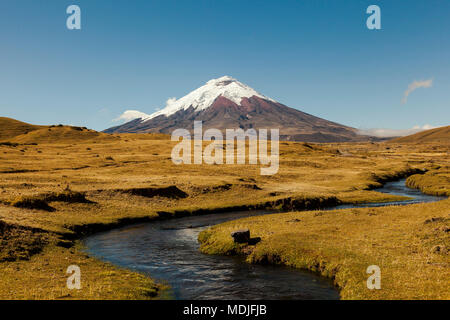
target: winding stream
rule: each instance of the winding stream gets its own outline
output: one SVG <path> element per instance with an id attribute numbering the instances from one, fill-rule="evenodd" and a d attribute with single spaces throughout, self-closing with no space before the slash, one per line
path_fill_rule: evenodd
<path id="1" fill-rule="evenodd" d="M 198 234 L 205 229 L 216 224 L 245 217 L 266 214 L 274 212 L 254 211 L 204 215 L 166 220 L 131 226 L 93 235 L 84 240 L 88 253 L 119 266 L 150 274 L 152 278 L 171 285 L 171 298 L 180 299 L 339 299 L 339 293 L 330 280 L 309 272 L 281 266 L 254 265 L 246 263 L 239 257 L 230 257 L 206 255 L 199 252 Z M 400 205 L 422 202 L 440 201 L 443 197 L 428 196 L 418 190 L 406 188 L 404 179 L 399 181 L 387 183 L 376 191 L 392 194 L 409 196 L 415 199 L 386 203 L 378 203 L 338 206 L 333 209 L 357 207 Z"/>

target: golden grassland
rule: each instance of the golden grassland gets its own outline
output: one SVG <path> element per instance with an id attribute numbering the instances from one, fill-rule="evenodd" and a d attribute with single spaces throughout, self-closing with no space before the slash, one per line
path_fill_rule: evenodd
<path id="1" fill-rule="evenodd" d="M 171 160 L 171 149 L 176 144 L 163 135 L 147 134 L 133 134 L 109 135 L 82 128 L 53 126 L 38 129 L 0 141 L 0 281 L 0 299 L 44 299 L 67 298 L 96 299 L 140 299 L 165 297 L 164 286 L 155 283 L 146 276 L 112 266 L 85 255 L 79 241 L 83 235 L 131 223 L 163 218 L 232 210 L 270 209 L 287 210 L 315 209 L 339 203 L 352 203 L 399 200 L 403 198 L 372 191 L 385 181 L 426 170 L 430 173 L 410 183 L 428 192 L 448 192 L 448 180 L 439 178 L 439 182 L 426 183 L 428 177 L 448 177 L 449 167 L 449 144 L 411 145 L 376 143 L 346 144 L 311 144 L 295 142 L 280 142 L 280 170 L 275 176 L 261 176 L 257 165 L 174 165 Z M 358 250 L 351 245 L 364 238 L 368 246 L 378 246 L 381 252 L 387 252 L 386 260 L 404 258 L 403 252 L 389 251 L 391 246 L 403 246 L 403 239 L 392 238 L 392 242 L 380 240 L 364 233 L 371 223 L 379 220 L 380 236 L 384 233 L 392 236 L 388 226 L 397 225 L 396 214 L 383 213 L 393 209 L 377 209 L 374 216 L 364 213 L 366 209 L 359 209 L 360 214 L 350 214 L 346 211 L 319 215 L 310 212 L 296 213 L 311 218 L 299 218 L 312 223 L 310 231 L 323 227 L 323 233 L 332 232 L 329 242 L 325 236 L 320 243 L 331 242 L 339 244 L 333 237 L 349 238 L 348 246 L 334 256 L 331 263 L 343 264 L 339 285 L 347 281 L 356 281 L 352 274 L 354 267 L 346 264 L 352 257 L 363 266 L 370 259 L 362 258 Z M 77 262 L 82 266 L 83 290 L 67 292 L 65 288 L 66 267 Z M 399 291 L 398 295 L 379 295 L 366 296 L 351 286 L 343 286 L 342 298 L 380 298 L 387 297 L 412 298 L 409 289 Z M 313 237 L 301 240 L 302 234 L 296 235 L 297 224 L 292 223 L 292 238 L 309 247 L 310 256 L 322 254 Z M 445 216 L 450 206 L 447 202 L 422 206 L 428 213 L 422 218 Z M 257 251 L 273 247 L 276 253 L 284 247 L 276 248 L 277 241 L 261 233 L 263 240 L 250 255 L 257 261 Z M 443 260 L 434 277 L 448 275 L 448 255 L 442 254 L 431 256 Z M 212 232 L 208 238 L 208 250 L 219 252 L 215 247 L 221 238 L 218 226 L 217 240 Z M 406 218 L 410 209 L 418 227 L 422 221 L 414 206 L 401 209 Z M 445 297 L 437 287 L 419 295 L 425 297 Z M 440 234 L 429 233 L 430 241 L 446 245 Z M 271 216 L 280 219 L 280 231 L 272 230 L 278 235 L 287 230 L 283 225 L 286 216 Z M 397 227 L 405 232 L 405 237 L 412 232 L 404 220 Z M 355 226 L 357 217 L 367 223 L 359 229 Z M 406 277 L 410 269 L 405 269 L 401 277 Z M 298 262 L 291 264 L 312 269 Z M 324 250 L 334 250 L 331 244 Z M 434 208 L 440 208 L 438 213 L 433 213 Z M 343 228 L 332 233 L 333 228 Z M 251 227 L 252 233 L 259 232 Z"/>

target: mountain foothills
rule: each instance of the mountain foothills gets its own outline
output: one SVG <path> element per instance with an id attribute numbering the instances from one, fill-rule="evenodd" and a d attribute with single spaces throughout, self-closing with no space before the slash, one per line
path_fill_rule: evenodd
<path id="1" fill-rule="evenodd" d="M 150 132 L 171 134 L 175 129 L 182 128 L 192 130 L 194 121 L 203 121 L 203 129 L 215 128 L 220 130 L 241 128 L 245 130 L 250 129 L 280 129 L 280 140 L 291 141 L 322 142 L 345 142 L 377 140 L 377 138 L 357 134 L 357 130 L 353 128 L 316 117 L 298 110 L 286 106 L 272 99 L 260 94 L 255 90 L 231 77 L 225 76 L 217 79 L 210 80 L 206 84 L 177 100 L 169 100 L 167 106 L 163 109 L 150 115 L 136 113 L 139 117 L 125 124 L 110 128 L 104 131 L 108 133 L 143 133 Z"/>

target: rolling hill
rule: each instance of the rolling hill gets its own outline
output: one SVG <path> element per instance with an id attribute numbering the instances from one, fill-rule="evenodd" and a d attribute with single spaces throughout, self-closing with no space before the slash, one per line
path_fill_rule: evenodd
<path id="1" fill-rule="evenodd" d="M 446 127 L 441 127 L 424 131 L 411 135 L 393 139 L 388 142 L 395 143 L 450 143 L 450 126 L 444 126 Z"/>
<path id="2" fill-rule="evenodd" d="M 68 126 L 59 126 L 51 126 L 36 130 L 26 134 L 19 135 L 10 140 L 13 142 L 25 144 L 30 143 L 66 143 L 79 142 L 89 140 L 96 138 L 101 138 L 101 135 L 108 136 L 104 134 L 97 131 L 79 127 Z"/>
<path id="3" fill-rule="evenodd" d="M 93 141 L 108 141 L 117 139 L 132 140 L 169 140 L 170 136 L 158 133 L 138 134 L 109 134 L 82 127 L 62 125 L 50 125 L 46 126 L 34 125 L 23 122 L 10 118 L 0 117 L 0 143 L 21 144 L 37 144 L 66 143 L 73 143 Z"/>
<path id="4" fill-rule="evenodd" d="M 0 117 L 0 141 L 4 141 L 9 140 L 17 136 L 30 133 L 30 132 L 41 129 L 46 128 L 46 126 L 33 125 L 26 123 L 10 118 L 4 117 Z"/>
<path id="5" fill-rule="evenodd" d="M 37 125 L 33 125 L 10 118 L 0 117 L 0 142 L 6 142 L 23 144 L 38 143 L 67 143 L 83 141 L 94 139 L 106 138 L 109 139 L 114 138 L 110 135 L 81 127 L 58 125 L 45 126 Z"/>

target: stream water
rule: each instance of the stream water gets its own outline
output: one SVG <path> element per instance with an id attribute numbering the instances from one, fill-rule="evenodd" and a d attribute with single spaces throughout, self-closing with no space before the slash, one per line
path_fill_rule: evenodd
<path id="1" fill-rule="evenodd" d="M 281 266 L 255 265 L 246 263 L 239 257 L 231 257 L 206 255 L 199 252 L 198 234 L 205 229 L 216 224 L 245 217 L 266 214 L 274 212 L 255 211 L 251 212 L 239 212 L 205 215 L 166 220 L 130 226 L 93 235 L 84 240 L 88 253 L 113 264 L 149 274 L 152 278 L 171 285 L 171 299 L 281 299 L 339 299 L 339 293 L 330 280 L 309 272 Z M 414 198 L 411 200 L 383 203 L 337 206 L 343 208 L 394 205 L 437 201 L 444 198 L 425 195 L 418 190 L 406 188 L 404 179 L 399 181 L 387 183 L 376 191 L 399 195 L 404 195 Z"/>

